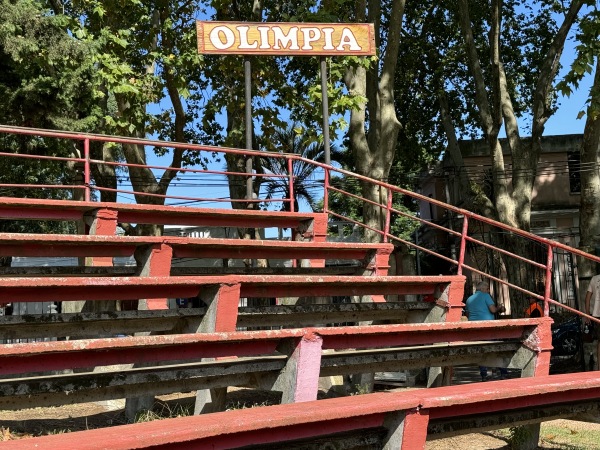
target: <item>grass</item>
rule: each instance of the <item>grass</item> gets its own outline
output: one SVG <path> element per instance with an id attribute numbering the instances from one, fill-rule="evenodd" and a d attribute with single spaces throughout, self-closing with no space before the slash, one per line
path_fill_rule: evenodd
<path id="1" fill-rule="evenodd" d="M 542 444 L 546 443 L 551 444 L 559 444 L 562 448 L 570 450 L 600 450 L 600 430 L 575 430 L 569 427 L 561 427 L 550 424 L 542 424 L 540 435 L 540 440 Z"/>
<path id="2" fill-rule="evenodd" d="M 545 446 L 567 450 L 600 450 L 600 430 L 586 429 L 578 430 L 568 426 L 562 425 L 556 425 L 547 421 L 541 425 L 539 445 L 544 448 Z M 514 442 L 513 448 L 518 448 L 519 442 L 522 437 L 512 428 L 508 429 L 501 429 L 491 433 L 503 439 L 510 445 Z"/>
<path id="3" fill-rule="evenodd" d="M 192 415 L 193 411 L 193 405 L 184 405 L 178 404 L 173 407 L 164 402 L 157 402 L 151 410 L 141 410 L 136 416 L 135 423 L 148 422 L 155 420 L 188 416 Z"/>

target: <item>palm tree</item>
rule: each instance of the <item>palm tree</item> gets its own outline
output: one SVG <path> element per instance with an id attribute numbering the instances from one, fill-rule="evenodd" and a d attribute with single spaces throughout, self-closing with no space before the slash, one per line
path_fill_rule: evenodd
<path id="1" fill-rule="evenodd" d="M 291 153 L 316 162 L 324 163 L 325 149 L 323 143 L 316 142 L 305 133 L 298 133 L 296 124 L 291 124 L 287 129 L 276 129 L 274 134 L 270 138 L 270 145 L 278 149 L 278 153 Z M 318 166 L 302 161 L 292 161 L 294 211 L 298 211 L 300 201 L 304 202 L 314 211 L 319 199 L 314 196 L 322 191 L 322 180 L 317 178 Z M 290 186 L 289 169 L 286 158 L 261 158 L 262 171 L 266 174 L 276 175 L 272 178 L 267 176 L 263 179 L 263 185 L 265 189 L 265 198 L 268 200 L 280 197 L 284 199 L 290 199 Z M 330 151 L 331 161 L 338 161 L 342 154 L 333 144 Z M 290 202 L 284 202 L 280 211 L 291 211 Z"/>

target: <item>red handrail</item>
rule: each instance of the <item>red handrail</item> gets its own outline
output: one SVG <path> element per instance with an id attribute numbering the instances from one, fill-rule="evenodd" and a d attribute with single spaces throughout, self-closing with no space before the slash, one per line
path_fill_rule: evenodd
<path id="1" fill-rule="evenodd" d="M 321 169 L 323 174 L 323 212 L 333 218 L 338 218 L 379 234 L 385 242 L 390 240 L 404 243 L 414 249 L 428 253 L 455 265 L 458 274 L 463 274 L 465 269 L 486 277 L 510 288 L 544 300 L 545 315 L 549 313 L 549 304 L 560 306 L 568 310 L 573 310 L 550 297 L 554 254 L 557 249 L 600 263 L 600 258 L 564 244 L 547 239 L 429 197 L 345 170 L 303 158 L 295 154 L 275 153 L 186 143 L 84 133 L 35 129 L 0 125 L 0 133 L 8 133 L 79 141 L 83 143 L 83 158 L 71 158 L 47 155 L 43 156 L 17 154 L 2 152 L 0 156 L 36 158 L 40 160 L 62 161 L 66 163 L 83 163 L 84 185 L 60 185 L 4 184 L 0 186 L 33 189 L 85 189 L 85 201 L 90 201 L 92 190 L 107 191 L 182 200 L 219 202 L 262 203 L 289 202 L 289 211 L 294 211 L 295 179 L 293 168 L 294 161 L 313 165 Z M 288 178 L 289 187 L 287 199 L 242 199 L 197 197 L 140 192 L 96 186 L 92 182 L 91 167 L 95 164 L 111 165 L 124 168 L 141 167 L 156 170 L 174 170 L 182 174 L 220 175 L 225 178 L 232 175 L 240 177 L 249 177 L 248 173 L 200 169 L 189 167 L 176 168 L 154 165 L 144 165 L 121 162 L 94 160 L 90 158 L 90 142 L 129 144 L 211 153 L 239 155 L 285 159 L 288 174 L 253 173 L 249 176 L 261 178 Z M 464 264 L 468 245 L 486 248 L 530 265 L 544 271 L 545 287 L 543 296 Z M 458 256 L 454 259 L 426 247 L 391 234 L 392 214 L 408 217 L 423 226 L 430 227 L 460 240 Z M 541 263 L 487 243 L 469 233 L 469 226 L 477 222 L 543 245 L 546 249 L 546 263 Z M 384 210 L 384 225 L 381 231 L 357 220 L 346 217 L 331 210 L 329 195 L 332 192 L 366 203 L 373 204 Z M 446 210 L 459 220 L 462 216 L 462 229 L 459 233 L 450 228 L 398 210 L 393 207 L 394 194 L 406 196 L 418 201 Z M 333 174 L 347 180 L 352 179 L 362 183 L 369 183 L 387 191 L 386 201 L 383 205 L 358 195 L 333 186 Z"/>

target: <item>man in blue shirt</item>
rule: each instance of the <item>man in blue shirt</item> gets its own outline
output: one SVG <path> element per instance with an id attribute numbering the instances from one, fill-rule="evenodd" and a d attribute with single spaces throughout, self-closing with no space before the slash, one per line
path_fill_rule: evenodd
<path id="1" fill-rule="evenodd" d="M 466 304 L 466 312 L 469 321 L 495 320 L 495 313 L 501 313 L 505 311 L 504 306 L 497 307 L 489 293 L 489 282 L 484 280 L 477 283 L 476 292 L 467 299 Z M 488 376 L 487 367 L 483 366 L 479 366 L 482 381 L 488 381 Z M 500 378 L 503 379 L 507 377 L 507 370 L 504 368 L 500 368 Z"/>

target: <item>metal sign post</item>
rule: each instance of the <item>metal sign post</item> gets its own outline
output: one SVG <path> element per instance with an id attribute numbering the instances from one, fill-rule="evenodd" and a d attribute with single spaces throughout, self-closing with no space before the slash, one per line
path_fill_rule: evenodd
<path id="1" fill-rule="evenodd" d="M 331 162 L 330 151 L 329 124 L 328 90 L 327 87 L 327 70 L 326 59 L 323 55 L 320 58 L 322 101 L 323 127 L 323 134 L 325 158 L 325 164 L 329 166 Z"/>
<path id="2" fill-rule="evenodd" d="M 325 56 L 341 56 L 354 55 L 363 56 L 376 55 L 374 24 L 304 23 L 266 23 L 197 21 L 197 34 L 198 52 L 202 54 L 228 54 L 247 55 L 244 61 L 245 83 L 245 94 L 246 148 L 252 151 L 251 80 L 251 68 L 249 55 L 312 56 L 320 56 L 323 122 L 323 136 L 325 151 L 325 163 L 330 166 L 329 118 L 327 88 L 327 68 Z M 252 177 L 248 176 L 246 191 L 247 198 L 252 200 Z M 246 173 L 253 174 L 252 160 L 248 157 L 245 167 Z"/>
<path id="3" fill-rule="evenodd" d="M 251 82 L 251 63 L 250 58 L 247 54 L 244 60 L 245 92 L 245 128 L 246 150 L 253 150 L 252 133 L 253 124 L 252 119 L 252 107 L 251 103 L 252 99 Z M 246 182 L 246 198 L 249 202 L 247 205 L 247 209 L 255 209 L 252 201 L 253 197 L 253 181 L 252 176 L 248 176 Z M 246 155 L 245 167 L 246 173 L 251 174 L 253 173 L 253 164 L 251 155 Z"/>

